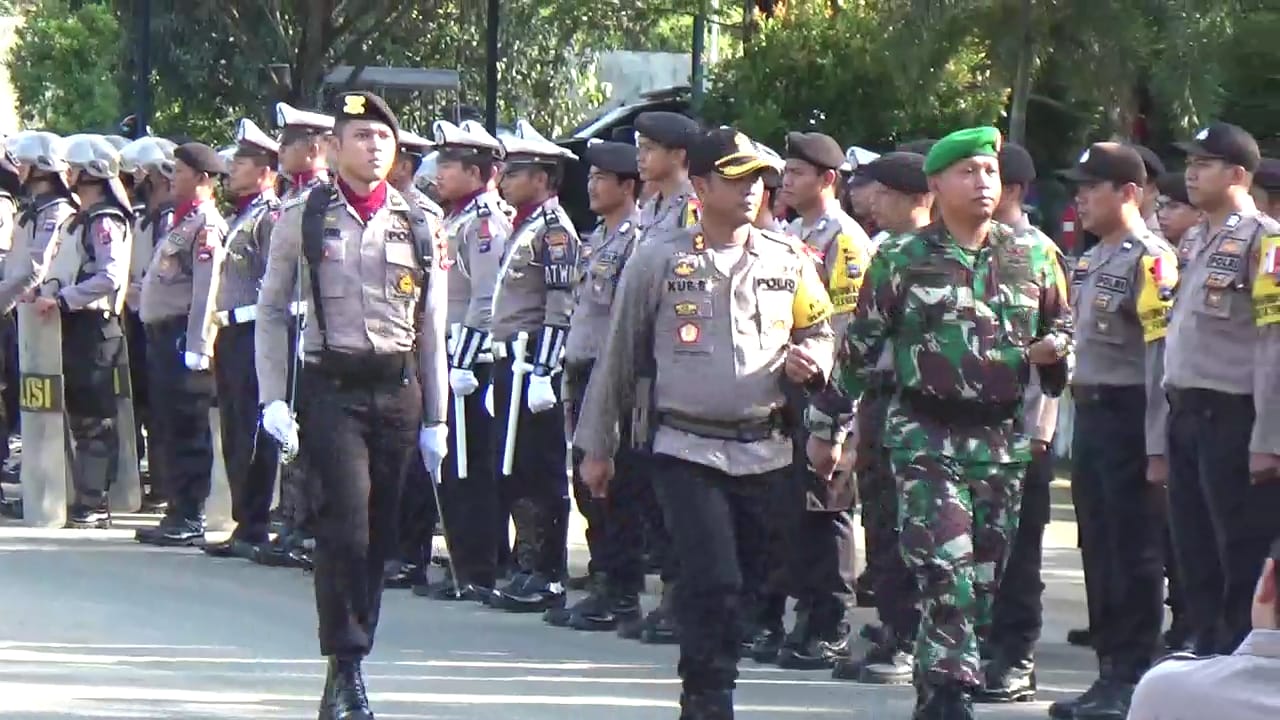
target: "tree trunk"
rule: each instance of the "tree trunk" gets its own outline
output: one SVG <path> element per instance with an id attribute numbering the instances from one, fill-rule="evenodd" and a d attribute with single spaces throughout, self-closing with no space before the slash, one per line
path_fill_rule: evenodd
<path id="1" fill-rule="evenodd" d="M 1022 0 L 1019 21 L 1020 39 L 1010 115 L 1009 140 L 1019 144 L 1025 144 L 1027 108 L 1032 86 L 1032 67 L 1035 56 L 1034 38 L 1032 32 L 1032 18 L 1034 10 L 1034 0 Z"/>

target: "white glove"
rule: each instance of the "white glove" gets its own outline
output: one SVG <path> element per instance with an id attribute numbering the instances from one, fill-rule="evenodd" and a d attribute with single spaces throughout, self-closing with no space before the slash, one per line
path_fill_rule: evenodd
<path id="1" fill-rule="evenodd" d="M 549 410 L 556 405 L 557 400 L 550 376 L 530 376 L 527 397 L 527 405 L 532 412 L 537 413 Z"/>
<path id="2" fill-rule="evenodd" d="M 452 390 L 455 395 L 462 397 L 468 396 L 477 390 L 479 386 L 479 381 L 473 371 L 454 368 L 450 370 L 449 377 L 449 382 Z"/>
<path id="3" fill-rule="evenodd" d="M 188 351 L 184 352 L 184 363 L 189 370 L 196 371 L 204 371 L 209 369 L 211 357 L 202 354 Z"/>
<path id="4" fill-rule="evenodd" d="M 491 417 L 495 417 L 494 408 L 494 391 L 493 386 L 491 383 L 487 388 L 484 397 L 484 407 L 486 411 Z"/>
<path id="5" fill-rule="evenodd" d="M 425 467 L 430 472 L 435 472 L 442 464 L 448 453 L 448 425 L 442 424 L 421 427 L 419 435 L 419 446 Z"/>
<path id="6" fill-rule="evenodd" d="M 266 432 L 278 441 L 283 449 L 288 453 L 298 448 L 298 426 L 291 413 L 288 406 L 284 401 L 276 400 L 268 404 L 264 409 L 262 415 L 262 425 Z"/>

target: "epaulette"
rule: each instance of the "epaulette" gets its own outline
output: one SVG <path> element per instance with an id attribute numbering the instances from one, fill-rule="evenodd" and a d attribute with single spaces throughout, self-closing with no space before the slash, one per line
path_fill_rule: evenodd
<path id="1" fill-rule="evenodd" d="M 559 227 L 563 224 L 559 218 L 558 207 L 543 207 L 543 215 L 548 226 L 554 226 Z"/>
<path id="2" fill-rule="evenodd" d="M 772 230 L 762 229 L 757 229 L 761 236 L 784 246 L 798 254 L 803 253 L 806 246 L 802 241 L 786 233 Z"/>
<path id="3" fill-rule="evenodd" d="M 476 208 L 476 216 L 482 218 L 492 216 L 492 211 L 486 203 L 482 203 L 476 200 L 472 203 Z"/>

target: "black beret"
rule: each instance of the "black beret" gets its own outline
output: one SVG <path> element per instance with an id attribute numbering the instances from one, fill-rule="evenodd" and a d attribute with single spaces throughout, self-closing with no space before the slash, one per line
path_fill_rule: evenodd
<path id="1" fill-rule="evenodd" d="M 1189 198 L 1185 180 L 1185 174 L 1180 172 L 1167 172 L 1160 175 L 1156 181 L 1158 192 L 1177 202 L 1187 205 L 1191 204 Z"/>
<path id="2" fill-rule="evenodd" d="M 1003 185 L 1027 185 L 1034 181 L 1037 176 L 1034 163 L 1028 151 L 1022 146 L 1015 143 L 1009 142 L 1002 145 L 998 158 L 1001 178 Z"/>
<path id="3" fill-rule="evenodd" d="M 1262 158 L 1255 173 L 1254 178 L 1254 183 L 1269 193 L 1280 192 L 1280 159 L 1270 158 Z"/>
<path id="4" fill-rule="evenodd" d="M 606 141 L 593 143 L 587 146 L 584 156 L 589 165 L 622 177 L 638 177 L 637 150 L 634 144 Z"/>
<path id="5" fill-rule="evenodd" d="M 786 157 L 802 160 L 821 169 L 837 170 L 845 164 L 846 160 L 845 154 L 837 142 L 829 136 L 821 133 L 789 132 L 786 137 Z"/>
<path id="6" fill-rule="evenodd" d="M 1081 155 L 1075 167 L 1060 173 L 1064 178 L 1074 182 L 1086 183 L 1110 182 L 1119 184 L 1132 183 L 1141 186 L 1147 182 L 1146 168 L 1139 153 L 1132 146 L 1113 142 L 1100 142 L 1092 145 Z"/>
<path id="7" fill-rule="evenodd" d="M 355 91 L 341 94 L 337 98 L 335 117 L 335 121 L 354 120 L 365 120 L 383 123 L 390 128 L 394 136 L 399 137 L 399 126 L 397 117 L 382 98 L 373 93 L 365 91 Z"/>
<path id="8" fill-rule="evenodd" d="M 929 192 L 928 182 L 924 170 L 925 157 L 921 154 L 906 152 L 892 152 L 881 156 L 866 166 L 862 175 L 883 185 L 892 190 L 906 194 L 921 194 Z"/>
<path id="9" fill-rule="evenodd" d="M 1166 167 L 1158 155 L 1152 150 L 1144 145 L 1134 143 L 1132 146 L 1139 154 L 1144 164 L 1149 182 L 1150 181 L 1157 178 L 1166 172 Z"/>
<path id="10" fill-rule="evenodd" d="M 938 141 L 930 138 L 923 138 L 902 143 L 897 146 L 896 151 L 901 152 L 915 153 L 923 156 L 927 156 L 929 152 Z"/>
<path id="11" fill-rule="evenodd" d="M 175 158 L 195 170 L 211 175 L 221 175 L 227 172 L 226 164 L 214 149 L 204 144 L 196 142 L 190 142 L 178 146 L 173 153 Z"/>
<path id="12" fill-rule="evenodd" d="M 698 137 L 700 129 L 696 121 L 679 113 L 663 111 L 643 112 L 635 119 L 634 128 L 636 133 L 645 137 L 664 147 L 672 149 L 687 149 L 694 138 Z"/>

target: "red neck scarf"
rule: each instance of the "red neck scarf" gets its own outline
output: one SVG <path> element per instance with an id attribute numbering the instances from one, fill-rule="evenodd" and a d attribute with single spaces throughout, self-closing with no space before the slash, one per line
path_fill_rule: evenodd
<path id="1" fill-rule="evenodd" d="M 521 226 L 524 221 L 534 214 L 544 203 L 542 202 L 533 202 L 522 205 L 517 208 L 517 212 L 513 221 L 513 228 L 517 228 Z"/>
<path id="2" fill-rule="evenodd" d="M 247 195 L 239 196 L 234 199 L 234 204 L 238 215 L 243 213 L 255 200 L 261 196 L 261 192 L 260 192 Z"/>
<path id="3" fill-rule="evenodd" d="M 385 205 L 387 197 L 387 182 L 381 181 L 375 185 L 370 194 L 366 196 L 359 195 L 339 176 L 337 183 L 349 205 L 357 212 L 363 222 L 367 223 L 374 214 Z"/>
<path id="4" fill-rule="evenodd" d="M 180 201 L 175 208 L 172 222 L 172 226 L 177 226 L 198 207 L 201 203 L 199 199 Z"/>
<path id="5" fill-rule="evenodd" d="M 289 183 L 295 187 L 302 188 L 309 186 L 313 181 L 322 176 L 323 170 L 316 169 L 312 169 L 297 173 L 289 177 Z"/>
<path id="6" fill-rule="evenodd" d="M 456 214 L 462 212 L 473 200 L 486 191 L 483 187 L 463 197 L 452 203 L 451 208 L 451 214 Z"/>

